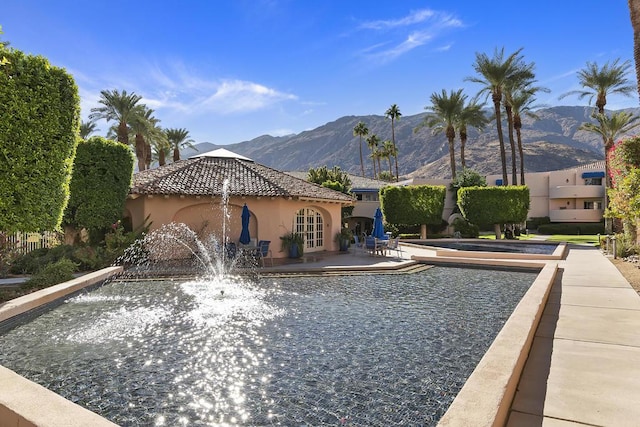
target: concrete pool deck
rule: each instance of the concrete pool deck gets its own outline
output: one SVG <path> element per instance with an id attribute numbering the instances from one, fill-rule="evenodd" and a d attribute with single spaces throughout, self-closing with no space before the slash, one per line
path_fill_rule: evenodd
<path id="1" fill-rule="evenodd" d="M 508 320 L 513 331 L 519 330 L 517 340 L 530 340 L 528 348 L 525 344 L 523 360 L 506 368 L 502 361 L 506 354 L 510 357 L 520 349 L 514 347 L 511 335 L 503 329 L 439 424 L 443 426 L 564 426 L 638 426 L 640 411 L 640 348 L 640 298 L 619 272 L 597 248 L 572 246 L 564 260 L 489 260 L 458 258 L 449 262 L 460 264 L 488 264 L 496 266 L 527 267 L 541 269 L 531 304 L 525 304 L 529 313 L 522 319 Z M 392 272 L 417 265 L 417 259 L 428 263 L 438 258 L 435 250 L 403 244 L 402 258 L 374 257 L 364 253 L 329 253 L 307 257 L 302 261 L 261 269 L 265 274 L 344 273 L 348 271 Z M 52 412 L 64 411 L 58 420 L 70 420 L 65 404 L 43 415 L 42 405 L 30 408 L 22 403 L 29 397 L 6 396 L 3 380 L 20 390 L 12 373 L 0 371 L 0 427 L 20 425 L 86 425 L 81 422 L 60 424 L 53 422 L 24 423 L 27 419 L 35 420 L 23 411 L 32 410 L 51 421 L 56 418 Z M 19 412 L 22 424 L 12 423 L 3 416 Z M 54 394 L 46 390 L 38 390 L 39 396 Z M 507 378 L 512 384 L 499 385 Z M 529 332 L 524 325 L 534 325 Z M 533 320 L 533 311 L 539 312 Z M 439 263 L 449 263 L 442 258 Z"/>

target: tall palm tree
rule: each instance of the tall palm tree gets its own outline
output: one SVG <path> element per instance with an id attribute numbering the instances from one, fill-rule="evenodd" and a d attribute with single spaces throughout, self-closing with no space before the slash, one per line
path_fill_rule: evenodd
<path id="1" fill-rule="evenodd" d="M 391 119 L 392 131 L 392 143 L 394 147 L 395 157 L 396 181 L 397 182 L 399 178 L 398 170 L 397 147 L 395 140 L 395 129 L 394 124 L 396 120 L 399 120 L 402 115 L 399 108 L 396 104 L 392 104 L 389 109 L 385 112 L 385 116 Z"/>
<path id="2" fill-rule="evenodd" d="M 521 133 L 522 125 L 522 115 L 526 115 L 537 120 L 539 117 L 531 110 L 542 107 L 544 105 L 533 105 L 535 101 L 535 94 L 538 90 L 548 92 L 548 89 L 544 88 L 531 88 L 524 90 L 520 90 L 513 93 L 510 100 L 513 114 L 513 126 L 516 133 L 518 150 L 520 163 L 520 185 L 525 185 L 525 174 L 523 146 Z"/>
<path id="3" fill-rule="evenodd" d="M 135 153 L 138 160 L 138 170 L 141 171 L 148 169 L 151 163 L 151 145 L 150 141 L 153 137 L 153 130 L 160 121 L 153 116 L 154 110 L 149 108 L 143 104 L 138 104 L 134 109 L 134 113 L 131 118 L 130 123 L 132 129 L 135 135 Z"/>
<path id="4" fill-rule="evenodd" d="M 489 120 L 483 110 L 485 104 L 479 104 L 476 98 L 474 98 L 467 104 L 463 106 L 457 118 L 456 124 L 461 145 L 460 146 L 461 165 L 463 170 L 466 168 L 465 152 L 465 148 L 468 137 L 467 129 L 469 126 L 480 130 L 485 127 Z"/>
<path id="5" fill-rule="evenodd" d="M 362 138 L 368 135 L 369 130 L 364 122 L 360 121 L 356 125 L 353 130 L 353 136 L 359 136 L 359 150 L 360 158 L 361 172 L 363 178 L 365 176 L 364 172 L 364 168 L 362 148 Z"/>
<path id="6" fill-rule="evenodd" d="M 601 68 L 594 62 L 587 62 L 586 67 L 578 72 L 579 83 L 585 89 L 570 91 L 560 96 L 560 99 L 570 95 L 578 95 L 579 100 L 588 96 L 590 105 L 595 96 L 596 99 L 595 104 L 599 114 L 604 114 L 604 109 L 607 102 L 607 96 L 611 94 L 618 94 L 629 96 L 636 91 L 636 85 L 632 84 L 627 77 L 631 64 L 629 60 L 619 63 L 619 59 L 615 59 L 611 65 L 608 61 Z"/>
<path id="7" fill-rule="evenodd" d="M 190 138 L 189 131 L 184 128 L 170 128 L 165 130 L 166 135 L 169 145 L 173 151 L 173 161 L 175 162 L 180 160 L 180 149 L 188 147 L 189 148 L 195 148 L 193 145 L 194 140 Z"/>
<path id="8" fill-rule="evenodd" d="M 610 167 L 609 162 L 609 153 L 617 137 L 630 131 L 640 126 L 639 117 L 627 112 L 621 111 L 612 114 L 610 117 L 605 114 L 598 113 L 593 116 L 597 123 L 583 123 L 580 127 L 580 129 L 600 135 L 602 137 L 605 155 L 605 209 L 607 209 L 609 198 L 607 193 L 611 186 L 611 180 L 609 172 Z M 611 230 L 611 221 L 606 221 L 605 227 L 608 234 Z"/>
<path id="9" fill-rule="evenodd" d="M 427 115 L 423 124 L 431 128 L 434 135 L 443 132 L 445 133 L 449 146 L 450 167 L 453 181 L 456 177 L 456 167 L 454 146 L 455 142 L 455 125 L 462 110 L 467 96 L 463 94 L 462 88 L 456 91 L 451 90 L 449 94 L 443 89 L 440 95 L 435 91 L 430 98 L 432 105 L 424 108 L 434 114 Z"/>
<path id="10" fill-rule="evenodd" d="M 129 146 L 128 123 L 134 114 L 135 107 L 142 98 L 134 93 L 128 94 L 124 89 L 121 93 L 116 89 L 110 91 L 106 90 L 101 91 L 101 97 L 98 102 L 103 106 L 92 108 L 89 116 L 89 120 L 104 119 L 108 122 L 112 120 L 117 122 L 118 126 L 117 131 L 117 141 Z"/>
<path id="11" fill-rule="evenodd" d="M 391 160 L 391 156 L 395 157 L 397 154 L 397 149 L 391 140 L 384 140 L 382 147 L 382 156 L 388 160 L 389 164 L 389 172 L 392 178 L 393 176 L 392 165 Z M 397 176 L 396 177 L 396 181 L 398 181 Z"/>
<path id="12" fill-rule="evenodd" d="M 97 127 L 96 123 L 94 121 L 90 121 L 86 122 L 85 121 L 81 121 L 79 132 L 80 137 L 84 140 L 87 140 L 91 134 L 99 130 Z"/>
<path id="13" fill-rule="evenodd" d="M 630 11 L 630 15 L 634 36 L 634 58 L 636 74 L 636 79 L 638 90 L 640 96 L 640 0 L 629 0 L 628 3 Z"/>
<path id="14" fill-rule="evenodd" d="M 373 177 L 375 180 L 377 175 L 376 168 L 376 156 L 374 156 L 380 143 L 380 138 L 375 134 L 371 134 L 366 138 L 366 142 L 368 146 L 371 151 L 371 156 L 373 163 Z"/>
<path id="15" fill-rule="evenodd" d="M 494 107 L 494 111 L 499 142 L 502 167 L 503 185 L 508 185 L 506 158 L 503 133 L 502 130 L 501 105 L 504 87 L 510 79 L 518 79 L 520 71 L 519 66 L 522 63 L 520 53 L 523 49 L 520 49 L 505 58 L 504 55 L 504 48 L 498 50 L 497 47 L 492 58 L 483 53 L 476 53 L 476 60 L 473 67 L 478 75 L 477 77 L 469 77 L 465 79 L 472 82 L 484 85 L 479 94 L 485 94 L 491 97 Z"/>
<path id="16" fill-rule="evenodd" d="M 165 134 L 163 133 L 163 138 L 157 138 L 152 141 L 153 158 L 158 161 L 159 166 L 163 166 L 166 165 L 166 157 L 171 153 L 171 148 Z"/>

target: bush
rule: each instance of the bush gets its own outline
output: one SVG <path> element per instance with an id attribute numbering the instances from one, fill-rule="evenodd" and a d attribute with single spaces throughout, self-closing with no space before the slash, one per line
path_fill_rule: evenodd
<path id="1" fill-rule="evenodd" d="M 73 279 L 73 272 L 76 270 L 77 266 L 74 262 L 67 258 L 63 258 L 53 263 L 47 265 L 41 270 L 33 276 L 26 282 L 22 286 L 28 289 L 42 288 L 58 284 Z"/>
<path id="2" fill-rule="evenodd" d="M 476 225 L 468 222 L 461 218 L 457 218 L 453 223 L 454 231 L 460 233 L 460 237 L 467 238 L 477 238 L 479 235 L 479 227 Z"/>
<path id="3" fill-rule="evenodd" d="M 538 226 L 538 233 L 551 235 L 555 234 L 576 235 L 581 235 L 604 234 L 604 223 L 551 223 Z"/>
<path id="4" fill-rule="evenodd" d="M 533 217 L 527 220 L 526 223 L 526 228 L 530 230 L 536 230 L 538 229 L 540 225 L 548 224 L 550 223 L 550 219 L 547 215 L 546 217 Z"/>

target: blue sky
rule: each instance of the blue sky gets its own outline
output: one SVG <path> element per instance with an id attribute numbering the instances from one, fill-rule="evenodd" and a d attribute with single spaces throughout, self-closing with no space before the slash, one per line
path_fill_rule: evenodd
<path id="1" fill-rule="evenodd" d="M 155 109 L 163 127 L 186 127 L 195 141 L 228 144 L 251 139 L 265 134 L 282 135 L 312 129 L 346 115 L 381 115 L 395 102 L 404 116 L 423 112 L 432 92 L 462 88 L 472 97 L 480 87 L 463 79 L 472 75 L 476 51 L 491 54 L 503 46 L 508 54 L 521 47 L 526 61 L 535 62 L 538 82 L 552 91 L 539 97 L 541 105 L 586 105 L 588 101 L 569 97 L 558 100 L 559 95 L 578 88 L 576 73 L 589 61 L 601 64 L 616 59 L 633 60 L 633 36 L 626 1 L 572 0 L 523 2 L 445 1 L 414 1 L 256 0 L 163 2 L 155 1 L 4 0 L 0 17 L 5 39 L 16 49 L 47 57 L 53 65 L 65 68 L 74 76 L 80 91 L 83 119 L 97 104 L 101 89 L 117 89 L 140 94 L 147 105 Z M 638 98 L 610 98 L 607 108 L 638 107 Z M 98 122 L 99 134 L 104 135 L 109 125 Z"/>

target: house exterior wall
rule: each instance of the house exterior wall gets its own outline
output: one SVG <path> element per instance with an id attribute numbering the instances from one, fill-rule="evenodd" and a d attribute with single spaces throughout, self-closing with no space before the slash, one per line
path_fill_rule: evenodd
<path id="1" fill-rule="evenodd" d="M 525 174 L 525 184 L 529 187 L 531 202 L 528 218 L 548 216 L 552 222 L 598 222 L 602 220 L 604 212 L 603 208 L 605 190 L 603 177 L 601 185 L 588 185 L 588 180 L 581 176 L 586 172 L 604 172 L 604 169 L 588 169 L 577 168 L 557 171 L 530 173 Z M 496 185 L 496 181 L 501 179 L 501 175 L 487 175 L 487 184 L 491 186 Z"/>
<path id="2" fill-rule="evenodd" d="M 261 197 L 230 197 L 227 208 L 228 216 L 226 231 L 229 241 L 237 243 L 241 230 L 241 215 L 242 207 L 246 203 L 251 213 L 249 228 L 251 238 L 271 241 L 270 247 L 274 258 L 282 258 L 288 255 L 280 250 L 280 236 L 295 229 L 296 214 L 300 209 L 307 208 L 313 209 L 323 217 L 323 246 L 304 250 L 313 252 L 324 250 L 335 251 L 339 249 L 333 238 L 341 229 L 341 203 L 322 202 L 307 200 Z M 127 199 L 125 213 L 130 214 L 131 222 L 134 228 L 141 226 L 149 215 L 150 230 L 159 229 L 162 225 L 174 222 L 183 222 L 199 235 L 207 235 L 212 233 L 221 239 L 223 234 L 224 213 L 219 197 L 175 196 L 131 196 Z"/>

